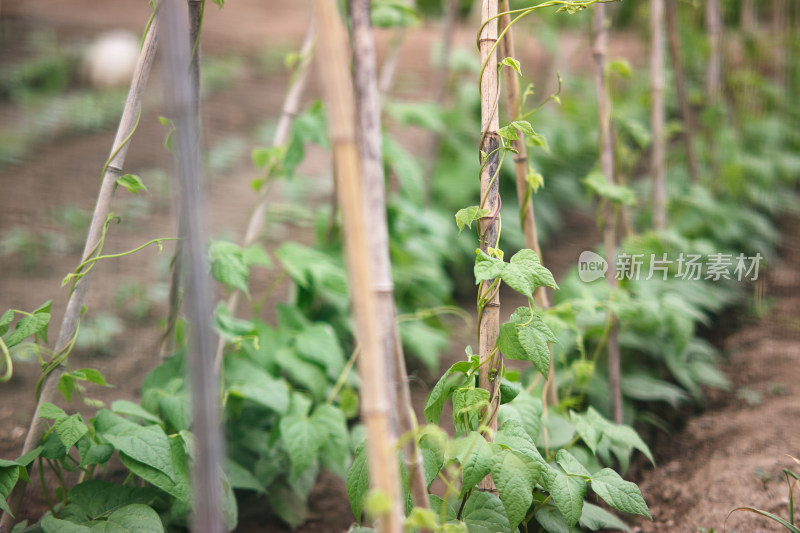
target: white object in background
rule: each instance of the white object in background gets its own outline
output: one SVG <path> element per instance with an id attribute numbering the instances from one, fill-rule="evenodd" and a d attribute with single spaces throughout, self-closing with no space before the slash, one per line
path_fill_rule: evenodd
<path id="1" fill-rule="evenodd" d="M 140 52 L 140 41 L 138 36 L 126 30 L 116 30 L 103 34 L 90 45 L 84 54 L 82 66 L 84 76 L 95 89 L 129 86 Z"/>

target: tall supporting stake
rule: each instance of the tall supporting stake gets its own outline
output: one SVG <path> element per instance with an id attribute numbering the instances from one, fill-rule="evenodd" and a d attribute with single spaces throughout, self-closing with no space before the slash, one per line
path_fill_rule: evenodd
<path id="1" fill-rule="evenodd" d="M 664 97 L 663 19 L 664 9 L 664 0 L 650 0 L 651 59 L 650 64 L 651 92 L 651 125 L 652 135 L 651 168 L 653 187 L 653 227 L 658 231 L 666 229 L 667 221 L 667 193 L 665 169 L 665 147 L 666 143 L 664 128 L 665 120 Z"/>
<path id="2" fill-rule="evenodd" d="M 669 52 L 671 57 L 672 68 L 676 86 L 677 97 L 684 128 L 683 136 L 687 157 L 690 177 L 692 182 L 698 182 L 700 175 L 697 156 L 694 149 L 693 141 L 695 134 L 695 123 L 693 114 L 690 106 L 680 44 L 680 38 L 678 24 L 678 0 L 665 0 L 665 18 L 667 31 Z"/>
<path id="3" fill-rule="evenodd" d="M 131 137 L 135 130 L 140 115 L 142 99 L 157 47 L 158 37 L 158 24 L 155 18 L 148 29 L 138 61 L 136 65 L 127 99 L 111 150 L 109 159 L 104 169 L 102 182 L 90 225 L 82 258 L 83 263 L 96 253 L 104 225 L 110 212 L 111 202 L 117 179 L 121 176 Z M 69 297 L 54 349 L 57 358 L 67 352 L 76 331 L 85 297 L 88 290 L 93 271 L 89 270 L 75 285 Z M 43 403 L 53 402 L 58 391 L 57 387 L 64 368 L 62 364 L 57 364 L 45 378 L 25 441 L 22 454 L 27 453 L 38 445 L 48 425 L 46 420 L 39 418 L 39 409 Z M 13 515 L 18 515 L 25 492 L 26 485 L 20 482 L 6 500 Z M 0 532 L 9 532 L 15 520 L 7 512 L 0 520 Z"/>
<path id="4" fill-rule="evenodd" d="M 328 109 L 330 134 L 334 152 L 334 171 L 340 208 L 343 217 L 345 249 L 348 267 L 348 276 L 356 325 L 356 334 L 361 350 L 358 365 L 361 378 L 361 414 L 367 429 L 368 459 L 372 490 L 380 493 L 389 505 L 378 512 L 377 525 L 381 533 L 401 533 L 403 529 L 403 508 L 400 490 L 399 471 L 395 454 L 397 443 L 391 421 L 393 407 L 390 402 L 389 372 L 385 365 L 391 354 L 385 354 L 377 322 L 378 303 L 374 296 L 375 274 L 369 264 L 370 255 L 362 185 L 360 157 L 357 142 L 354 93 L 350 72 L 345 32 L 336 8 L 336 0 L 314 0 L 314 11 L 319 28 L 320 44 L 317 58 L 324 94 Z"/>
<path id="5" fill-rule="evenodd" d="M 604 5 L 598 3 L 595 7 L 593 23 L 592 50 L 595 63 L 595 79 L 598 102 L 599 124 L 599 145 L 601 170 L 611 185 L 615 183 L 615 169 L 611 120 L 611 102 L 605 75 L 608 32 Z M 610 330 L 608 340 L 608 362 L 609 384 L 613 418 L 616 423 L 622 423 L 623 419 L 621 384 L 620 355 L 618 337 L 618 321 L 609 308 Z M 604 218 L 604 246 L 609 267 L 606 278 L 612 290 L 618 286 L 615 273 L 616 239 L 616 224 L 617 214 L 613 204 L 606 200 Z"/>
<path id="6" fill-rule="evenodd" d="M 412 433 L 416 428 L 408 383 L 404 356 L 396 324 L 396 311 L 394 297 L 394 288 L 389 251 L 389 236 L 386 217 L 386 196 L 381 137 L 380 89 L 377 82 L 375 50 L 370 17 L 370 0 L 350 0 L 350 10 L 353 46 L 355 91 L 357 106 L 358 138 L 360 149 L 363 183 L 365 219 L 369 229 L 369 259 L 374 273 L 372 293 L 377 305 L 377 317 L 382 353 L 390 356 L 386 363 L 396 385 L 396 399 L 391 403 L 397 406 L 397 429 L 400 434 Z M 409 438 L 404 448 L 404 457 L 411 476 L 410 481 L 412 496 L 417 507 L 429 508 L 429 501 L 420 452 L 414 438 Z"/>
<path id="7" fill-rule="evenodd" d="M 723 60 L 722 53 L 723 42 L 722 35 L 723 30 L 720 0 L 705 0 L 705 10 L 706 26 L 709 43 L 710 55 L 707 69 L 706 88 L 709 101 L 713 104 L 717 103 L 722 91 L 722 64 Z"/>
<path id="8" fill-rule="evenodd" d="M 518 132 L 519 139 L 512 141 L 512 146 L 517 152 L 514 157 L 515 174 L 517 193 L 520 210 L 520 219 L 525 241 L 525 247 L 534 250 L 542 261 L 542 254 L 539 244 L 536 224 L 531 196 L 532 190 L 526 179 L 528 168 L 528 157 L 524 134 Z M 504 81 L 508 114 L 511 121 L 517 120 L 521 113 L 520 104 L 519 85 L 516 73 L 511 68 L 503 68 Z M 500 32 L 507 28 L 499 47 L 503 57 L 515 57 L 515 51 L 513 39 L 513 28 L 509 28 L 510 20 L 510 15 L 506 14 L 500 17 Z M 549 344 L 551 361 L 544 393 L 545 399 L 545 405 L 556 405 L 558 401 L 556 381 L 554 371 L 552 345 Z M 539 307 L 546 308 L 550 306 L 549 298 L 545 287 L 538 287 L 535 292 L 534 298 Z M 508 0 L 502 0 L 501 7 L 501 12 L 509 11 Z"/>
<path id="9" fill-rule="evenodd" d="M 165 0 L 161 13 L 166 33 L 166 54 L 165 71 L 167 79 L 165 100 L 176 127 L 175 163 L 180 206 L 179 227 L 182 239 L 182 262 L 185 267 L 186 283 L 187 315 L 190 321 L 188 357 L 192 393 L 193 431 L 197 437 L 192 472 L 192 481 L 194 497 L 192 531 L 199 533 L 220 533 L 224 531 L 221 506 L 224 497 L 220 480 L 222 448 L 218 394 L 218 380 L 213 370 L 214 339 L 211 328 L 212 302 L 210 282 L 206 266 L 206 235 L 204 229 L 204 200 L 200 175 L 200 164 L 198 146 L 197 79 L 187 67 L 191 60 L 191 50 L 187 38 L 188 30 L 181 8 L 182 0 Z"/>
<path id="10" fill-rule="evenodd" d="M 498 34 L 498 25 L 496 17 L 498 10 L 498 0 L 483 0 L 481 8 L 481 22 L 485 23 L 479 37 L 480 56 L 483 67 L 480 83 L 481 107 L 481 141 L 479 159 L 483 164 L 480 175 L 481 207 L 490 213 L 479 221 L 480 249 L 488 253 L 490 248 L 498 248 L 500 199 L 499 192 L 499 157 L 500 139 L 497 131 L 499 127 L 498 106 L 498 88 L 497 52 L 494 48 Z M 497 348 L 497 341 L 499 330 L 500 300 L 498 288 L 492 288 L 492 279 L 481 283 L 479 287 L 479 300 L 485 300 L 485 306 L 479 314 L 479 356 L 481 364 L 479 374 L 479 387 L 488 390 L 492 400 L 489 406 L 490 418 L 487 422 L 490 432 L 487 436 L 493 435 L 497 428 L 496 414 L 500 396 L 494 392 L 499 383 L 496 378 L 499 374 L 501 363 Z M 478 484 L 481 490 L 496 490 L 493 480 L 488 476 Z"/>

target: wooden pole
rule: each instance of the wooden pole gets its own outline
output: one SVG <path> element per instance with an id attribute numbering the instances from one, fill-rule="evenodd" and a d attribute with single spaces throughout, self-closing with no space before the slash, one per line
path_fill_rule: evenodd
<path id="1" fill-rule="evenodd" d="M 479 159 L 483 165 L 480 175 L 481 207 L 490 213 L 479 221 L 480 249 L 488 254 L 489 248 L 498 248 L 500 199 L 499 190 L 499 153 L 500 139 L 497 131 L 499 127 L 497 51 L 493 48 L 497 42 L 498 26 L 496 18 L 498 11 L 498 0 L 482 0 L 481 11 L 481 24 L 485 23 L 479 37 L 479 44 L 481 63 L 484 67 L 480 81 L 481 109 L 481 141 Z M 479 356 L 481 364 L 478 383 L 480 387 L 489 391 L 492 399 L 489 409 L 490 419 L 486 422 L 489 429 L 488 439 L 497 429 L 496 413 L 500 398 L 495 389 L 499 384 L 495 377 L 499 375 L 501 365 L 496 346 L 499 329 L 500 302 L 498 289 L 490 289 L 492 279 L 480 283 L 479 294 L 487 300 L 480 316 L 479 329 Z M 478 484 L 481 490 L 496 490 L 492 477 L 488 476 Z"/>
<path id="2" fill-rule="evenodd" d="M 314 8 L 319 30 L 320 45 L 317 59 L 325 98 L 328 107 L 330 132 L 334 153 L 334 171 L 344 230 L 344 240 L 352 302 L 355 317 L 357 338 L 361 349 L 358 365 L 361 378 L 361 415 L 367 430 L 369 472 L 372 490 L 379 493 L 389 505 L 378 511 L 377 526 L 382 533 L 401 533 L 403 529 L 403 508 L 400 490 L 398 467 L 395 454 L 397 444 L 391 421 L 392 407 L 389 393 L 389 374 L 386 364 L 389 356 L 384 353 L 377 318 L 378 304 L 373 293 L 375 275 L 369 264 L 370 255 L 361 178 L 361 167 L 357 141 L 354 94 L 343 25 L 336 8 L 336 0 L 314 0 Z"/>
<path id="3" fill-rule="evenodd" d="M 141 109 L 142 98 L 154 58 L 158 40 L 158 22 L 154 19 L 147 32 L 134 73 L 125 105 L 111 150 L 109 159 L 103 173 L 102 181 L 89 229 L 82 258 L 82 262 L 87 260 L 94 254 L 110 209 L 113 192 L 116 186 L 116 181 L 122 174 L 122 170 L 130 143 L 130 138 L 135 130 Z M 93 270 L 89 270 L 75 285 L 69 297 L 54 349 L 54 354 L 62 354 L 68 349 L 80 319 L 82 306 L 92 278 Z M 22 454 L 27 453 L 38 445 L 48 425 L 46 420 L 39 418 L 39 411 L 42 404 L 54 400 L 58 391 L 57 386 L 64 369 L 63 365 L 59 365 L 45 377 L 24 444 Z M 18 515 L 25 492 L 26 485 L 19 482 L 6 500 L 13 515 Z M 0 520 L 0 532 L 9 532 L 15 520 L 7 512 Z"/>
<path id="4" fill-rule="evenodd" d="M 381 141 L 382 137 L 381 121 L 380 88 L 376 81 L 377 75 L 374 41 L 371 25 L 369 0 L 349 0 L 353 46 L 355 93 L 357 105 L 358 129 L 364 198 L 364 208 L 369 240 L 369 261 L 374 274 L 372 291 L 377 307 L 376 317 L 383 355 L 388 357 L 386 364 L 387 368 L 393 370 L 391 379 L 395 382 L 395 398 L 390 400 L 391 404 L 397 406 L 397 429 L 400 434 L 413 434 L 416 428 L 407 377 L 404 355 L 397 328 L 393 281 L 389 250 L 389 236 L 386 217 L 386 192 Z M 415 506 L 429 509 L 429 501 L 421 454 L 414 438 L 409 438 L 404 448 L 404 456 L 410 475 L 410 487 Z"/>
<path id="5" fill-rule="evenodd" d="M 669 52 L 671 59 L 676 88 L 678 102 L 684 126 L 683 138 L 687 154 L 688 166 L 691 181 L 697 183 L 700 175 L 697 156 L 694 149 L 693 141 L 696 131 L 694 117 L 690 106 L 680 44 L 680 38 L 678 24 L 678 0 L 665 0 L 665 18 L 667 31 Z"/>
<path id="6" fill-rule="evenodd" d="M 706 89 L 709 101 L 713 104 L 717 103 L 722 91 L 722 48 L 723 44 L 722 35 L 722 20 L 720 0 L 705 0 L 705 12 L 706 26 L 709 42 L 710 52 L 707 70 L 706 85 Z"/>
<path id="7" fill-rule="evenodd" d="M 593 23 L 592 48 L 595 65 L 595 81 L 598 98 L 599 130 L 599 145 L 601 170 L 611 185 L 615 184 L 615 169 L 613 143 L 611 128 L 611 104 L 610 95 L 606 84 L 605 69 L 606 65 L 608 32 L 604 5 L 598 3 L 595 7 Z M 612 413 L 615 423 L 622 423 L 623 419 L 621 387 L 621 367 L 618 337 L 618 324 L 616 316 L 609 310 L 610 330 L 608 340 L 608 355 L 609 391 L 611 397 Z M 604 219 L 604 244 L 608 266 L 606 278 L 612 292 L 618 285 L 615 274 L 616 238 L 616 214 L 613 204 L 606 200 Z"/>
<path id="8" fill-rule="evenodd" d="M 213 371 L 214 338 L 210 322 L 213 311 L 210 280 L 207 271 L 205 219 L 205 204 L 200 173 L 200 160 L 198 146 L 198 72 L 186 66 L 191 64 L 191 42 L 184 37 L 189 34 L 181 0 L 165 0 L 160 12 L 166 32 L 165 72 L 167 80 L 165 98 L 167 107 L 175 123 L 175 148 L 174 155 L 179 205 L 179 228 L 182 239 L 182 262 L 185 267 L 187 314 L 190 324 L 188 354 L 194 431 L 196 442 L 192 469 L 193 509 L 192 531 L 198 533 L 224 533 L 222 506 L 224 496 L 220 476 L 223 447 L 221 438 L 218 376 Z"/>
<path id="9" fill-rule="evenodd" d="M 665 169 L 665 152 L 666 144 L 664 127 L 665 121 L 664 96 L 663 20 L 664 16 L 664 0 L 650 0 L 650 23 L 651 45 L 650 71 L 651 85 L 651 125 L 652 135 L 651 168 L 653 184 L 653 227 L 658 231 L 665 230 L 667 222 L 667 193 Z"/>
<path id="10" fill-rule="evenodd" d="M 542 255 L 538 239 L 537 229 L 531 196 L 532 190 L 526 179 L 528 168 L 528 156 L 524 135 L 518 131 L 519 139 L 512 141 L 512 146 L 518 152 L 514 157 L 515 174 L 517 193 L 520 210 L 520 219 L 525 241 L 525 247 L 534 250 L 541 260 Z M 508 116 L 511 121 L 517 120 L 521 114 L 520 105 L 519 84 L 517 75 L 512 69 L 503 67 L 503 71 Z M 503 57 L 515 57 L 515 49 L 513 39 L 513 28 L 509 28 L 510 20 L 510 15 L 506 14 L 500 17 L 500 32 L 509 27 L 501 41 L 499 49 Z M 551 357 L 551 362 L 544 390 L 544 405 L 556 405 L 558 401 L 557 389 L 552 358 L 552 345 L 548 344 L 550 349 Z M 535 302 L 541 307 L 547 309 L 550 305 L 549 298 L 545 287 L 537 287 L 534 296 Z M 500 8 L 502 13 L 509 11 L 508 0 L 502 0 Z"/>

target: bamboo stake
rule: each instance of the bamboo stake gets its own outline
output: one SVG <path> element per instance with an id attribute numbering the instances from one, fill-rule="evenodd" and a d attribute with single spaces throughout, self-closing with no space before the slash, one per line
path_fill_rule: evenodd
<path id="1" fill-rule="evenodd" d="M 752 37 L 757 31 L 757 20 L 755 8 L 755 0 L 743 0 L 740 9 L 740 26 L 743 33 L 748 37 Z"/>
<path id="2" fill-rule="evenodd" d="M 200 161 L 198 147 L 197 85 L 196 71 L 186 72 L 186 65 L 191 63 L 190 43 L 184 36 L 189 33 L 181 8 L 181 0 L 166 0 L 161 14 L 166 32 L 166 53 L 165 72 L 168 82 L 166 86 L 166 103 L 175 123 L 175 160 L 180 206 L 179 228 L 181 232 L 183 260 L 186 270 L 187 315 L 190 323 L 188 356 L 193 414 L 193 431 L 197 438 L 192 468 L 193 506 L 193 518 L 192 531 L 199 533 L 220 533 L 224 531 L 221 505 L 224 495 L 219 476 L 223 454 L 219 412 L 218 379 L 213 370 L 213 333 L 211 329 L 212 301 L 210 282 L 206 267 L 204 213 L 204 198 L 200 176 Z"/>
<path id="3" fill-rule="evenodd" d="M 601 170 L 611 185 L 615 184 L 615 169 L 611 123 L 611 102 L 605 75 L 608 32 L 604 5 L 598 3 L 595 7 L 593 23 L 592 50 L 595 63 L 595 81 L 598 98 L 599 128 L 599 143 Z M 622 407 L 620 357 L 618 338 L 618 324 L 616 316 L 609 310 L 610 327 L 608 341 L 608 355 L 609 391 L 611 399 L 613 417 L 616 423 L 622 423 L 623 417 Z M 616 236 L 616 211 L 611 201 L 606 201 L 604 228 L 604 245 L 606 252 L 606 259 L 609 266 L 606 277 L 607 282 L 613 291 L 618 286 L 615 274 Z"/>
<path id="4" fill-rule="evenodd" d="M 512 141 L 513 148 L 518 152 L 514 157 L 514 163 L 517 193 L 520 210 L 520 219 L 524 235 L 526 248 L 534 250 L 541 260 L 542 255 L 538 239 L 537 229 L 531 196 L 531 189 L 526 179 L 528 167 L 528 158 L 524 135 L 518 131 L 519 139 Z M 518 77 L 511 68 L 502 68 L 506 90 L 507 111 L 511 121 L 517 120 L 521 114 Z M 551 361 L 544 389 L 544 405 L 556 405 L 558 401 L 557 388 L 554 371 L 552 345 L 548 343 Z M 500 32 L 508 28 L 500 44 L 500 52 L 503 57 L 515 57 L 515 49 L 513 39 L 513 28 L 509 28 L 510 20 L 510 15 L 506 14 L 500 18 Z M 538 287 L 535 292 L 534 299 L 539 306 L 546 309 L 550 306 L 549 298 L 545 287 Z M 508 0 L 502 0 L 500 9 L 503 13 L 509 11 Z"/>
<path id="5" fill-rule="evenodd" d="M 362 349 L 358 364 L 362 384 L 361 393 L 361 414 L 367 428 L 369 472 L 372 490 L 379 493 L 390 505 L 377 511 L 378 529 L 384 533 L 401 533 L 403 526 L 403 508 L 400 490 L 398 467 L 395 454 L 397 444 L 391 422 L 392 407 L 386 385 L 389 374 L 386 364 L 389 354 L 383 354 L 382 338 L 379 332 L 377 320 L 378 303 L 373 292 L 375 275 L 368 263 L 370 255 L 365 215 L 363 211 L 364 203 L 355 119 L 354 91 L 350 75 L 344 28 L 337 12 L 335 0 L 315 0 L 313 5 L 319 26 L 320 45 L 318 61 L 324 94 L 329 113 L 329 126 L 334 152 L 334 171 L 345 232 L 345 249 L 348 267 L 348 275 L 355 317 L 357 338 Z"/>
<path id="6" fill-rule="evenodd" d="M 651 45 L 650 71 L 651 85 L 651 123 L 652 135 L 651 168 L 653 183 L 653 224 L 656 231 L 665 230 L 667 222 L 667 214 L 666 210 L 667 196 L 665 169 L 665 147 L 666 143 L 664 128 L 665 121 L 664 98 L 663 17 L 664 13 L 663 0 L 650 0 L 650 21 Z"/>
<path id="7" fill-rule="evenodd" d="M 689 172 L 691 181 L 697 183 L 700 175 L 697 157 L 694 149 L 693 140 L 696 132 L 694 117 L 689 102 L 687 87 L 680 44 L 680 40 L 678 24 L 678 0 L 666 0 L 665 9 L 665 18 L 667 31 L 669 51 L 671 57 L 673 73 L 675 80 L 678 102 L 684 126 L 683 138 L 687 155 Z"/>
<path id="8" fill-rule="evenodd" d="M 157 22 L 154 18 L 147 32 L 133 76 L 126 102 L 107 163 L 103 173 L 103 178 L 90 225 L 81 262 L 88 260 L 95 252 L 105 223 L 110 211 L 111 201 L 117 178 L 121 176 L 131 137 L 135 130 L 140 113 L 143 94 L 151 68 L 156 49 L 158 38 Z M 93 270 L 90 270 L 76 283 L 68 301 L 54 349 L 55 357 L 66 355 L 76 331 L 85 297 L 88 290 Z M 39 443 L 48 425 L 46 420 L 39 418 L 39 411 L 42 404 L 54 400 L 58 391 L 57 386 L 64 369 L 63 364 L 59 364 L 45 377 L 23 448 L 23 454 L 35 448 Z M 25 493 L 26 485 L 21 483 L 16 486 L 7 499 L 10 511 L 17 516 Z M 9 531 L 15 520 L 7 512 L 0 520 L 0 532 Z"/>
<path id="9" fill-rule="evenodd" d="M 500 199 L 498 177 L 500 139 L 497 131 L 499 127 L 498 106 L 498 88 L 497 52 L 493 47 L 497 41 L 498 29 L 496 18 L 498 11 L 498 0 L 483 0 L 481 8 L 481 23 L 492 20 L 483 26 L 479 39 L 481 64 L 485 66 L 480 80 L 481 112 L 481 142 L 479 159 L 483 164 L 480 175 L 482 208 L 489 210 L 489 214 L 480 220 L 480 249 L 488 253 L 489 248 L 498 248 Z M 485 306 L 479 314 L 479 356 L 481 364 L 478 383 L 480 387 L 490 392 L 490 399 L 487 440 L 491 440 L 497 429 L 496 415 L 499 402 L 495 389 L 502 364 L 496 345 L 499 329 L 500 306 L 499 291 L 490 288 L 492 280 L 480 283 L 479 294 L 487 299 Z M 496 490 L 493 480 L 488 476 L 478 484 L 480 490 Z"/>
<path id="10" fill-rule="evenodd" d="M 722 90 L 722 48 L 723 44 L 722 35 L 722 21 L 720 0 L 706 0 L 705 5 L 706 26 L 708 35 L 710 50 L 709 60 L 707 70 L 706 87 L 708 98 L 711 103 L 717 103 Z"/>
<path id="11" fill-rule="evenodd" d="M 293 120 L 299 114 L 301 98 L 307 84 L 310 63 L 313 55 L 314 41 L 314 24 L 312 18 L 309 24 L 300 52 L 301 59 L 296 69 L 286 94 L 273 141 L 273 146 L 280 146 L 288 143 Z M 243 247 L 249 246 L 257 241 L 264 225 L 270 200 L 270 188 L 266 185 L 250 216 L 243 241 Z M 234 315 L 241 299 L 241 292 L 235 290 L 230 296 L 227 303 L 227 308 Z M 218 372 L 221 367 L 225 342 L 221 337 L 218 342 L 215 359 L 215 368 Z"/>
<path id="12" fill-rule="evenodd" d="M 397 400 L 390 403 L 397 405 L 398 433 L 414 435 L 416 428 L 403 351 L 396 323 L 396 311 L 394 297 L 394 288 L 389 251 L 389 237 L 385 211 L 386 197 L 381 140 L 380 92 L 376 81 L 376 64 L 373 34 L 371 28 L 369 0 L 350 0 L 350 11 L 353 47 L 355 91 L 357 104 L 358 136 L 360 146 L 365 218 L 369 229 L 369 258 L 374 274 L 372 293 L 377 305 L 377 315 L 382 353 L 390 355 L 386 368 L 393 369 Z M 426 509 L 430 507 L 421 454 L 414 438 L 409 438 L 404 448 L 404 456 L 410 475 L 410 486 L 415 506 Z"/>

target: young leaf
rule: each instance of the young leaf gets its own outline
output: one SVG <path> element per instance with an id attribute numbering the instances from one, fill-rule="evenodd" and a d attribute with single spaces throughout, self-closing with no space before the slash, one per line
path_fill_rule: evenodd
<path id="1" fill-rule="evenodd" d="M 545 152 L 550 153 L 551 151 L 549 145 L 545 136 L 535 131 L 531 130 L 531 133 L 527 135 L 526 140 L 526 144 L 531 146 L 538 147 L 542 148 Z"/>
<path id="2" fill-rule="evenodd" d="M 558 451 L 556 461 L 567 474 L 587 477 L 591 476 L 590 472 L 566 449 L 562 449 Z"/>
<path id="3" fill-rule="evenodd" d="M 512 122 L 512 126 L 513 126 L 518 130 L 525 135 L 536 135 L 536 134 L 531 125 L 529 121 L 522 120 Z"/>
<path id="4" fill-rule="evenodd" d="M 113 413 L 130 416 L 158 424 L 162 423 L 161 419 L 151 413 L 143 408 L 139 404 L 126 400 L 117 400 L 112 403 L 111 408 Z"/>
<path id="5" fill-rule="evenodd" d="M 476 415 L 485 407 L 489 404 L 490 394 L 488 390 L 471 386 L 458 388 L 453 392 L 453 416 L 454 426 L 458 429 L 465 432 L 471 429 L 463 423 L 465 415 L 469 419 Z"/>
<path id="6" fill-rule="evenodd" d="M 20 343 L 28 337 L 41 332 L 46 331 L 50 320 L 50 313 L 35 313 L 31 315 L 27 315 L 18 321 L 15 331 L 4 334 L 3 339 L 7 347 L 10 348 Z"/>
<path id="7" fill-rule="evenodd" d="M 44 402 L 39 409 L 39 417 L 49 419 L 56 421 L 66 418 L 69 416 L 65 411 L 53 404 L 49 402 Z"/>
<path id="8" fill-rule="evenodd" d="M 474 268 L 474 274 L 477 284 L 483 281 L 491 280 L 501 276 L 507 265 L 502 260 L 490 256 L 480 249 L 476 249 L 476 258 Z"/>
<path id="9" fill-rule="evenodd" d="M 11 511 L 7 504 L 6 499 L 19 480 L 19 465 L 11 465 L 9 466 L 0 467 L 0 509 L 12 516 Z"/>
<path id="10" fill-rule="evenodd" d="M 0 336 L 4 335 L 8 331 L 8 327 L 11 323 L 13 321 L 14 313 L 13 311 L 9 309 L 0 317 Z"/>
<path id="11" fill-rule="evenodd" d="M 229 287 L 236 288 L 249 295 L 248 285 L 249 269 L 244 261 L 241 248 L 237 245 L 233 243 L 225 241 L 213 241 L 209 248 L 209 257 L 211 264 L 211 273 L 215 280 Z"/>
<path id="12" fill-rule="evenodd" d="M 521 76 L 520 62 L 512 57 L 506 57 L 500 62 L 500 66 L 507 66 L 511 68 Z"/>
<path id="13" fill-rule="evenodd" d="M 303 417 L 286 416 L 282 418 L 279 424 L 282 439 L 289 458 L 295 479 L 310 467 L 323 444 L 323 437 L 318 430 L 316 425 L 312 423 L 310 419 Z"/>
<path id="14" fill-rule="evenodd" d="M 316 408 L 311 418 L 312 423 L 321 437 L 323 443 L 319 454 L 322 464 L 338 475 L 345 477 L 350 450 L 349 445 L 349 436 L 345 416 L 341 410 L 329 404 L 323 404 Z"/>
<path id="15" fill-rule="evenodd" d="M 509 124 L 509 125 L 502 127 L 497 130 L 497 134 L 501 137 L 508 140 L 518 140 L 519 138 L 517 132 L 517 130 L 513 124 Z"/>
<path id="16" fill-rule="evenodd" d="M 79 440 L 88 433 L 88 429 L 79 414 L 77 414 L 56 420 L 55 429 L 56 433 L 66 449 L 69 450 Z"/>
<path id="17" fill-rule="evenodd" d="M 137 195 L 139 191 L 143 191 L 148 192 L 146 187 L 139 176 L 134 175 L 130 174 L 126 174 L 116 179 L 116 184 L 122 186 L 130 192 Z"/>
<path id="18" fill-rule="evenodd" d="M 488 209 L 482 209 L 478 206 L 471 206 L 458 211 L 455 216 L 457 225 L 459 229 L 459 234 L 466 227 L 471 229 L 472 223 L 488 215 L 489 211 Z"/>
<path id="19" fill-rule="evenodd" d="M 508 265 L 503 271 L 501 276 L 504 282 L 521 294 L 531 297 L 533 296 L 533 291 L 538 287 L 550 287 L 554 289 L 559 289 L 556 283 L 551 272 L 545 267 L 541 263 L 539 258 L 535 251 L 528 249 L 523 249 L 512 256 Z"/>
<path id="20" fill-rule="evenodd" d="M 638 514 L 652 519 L 647 506 L 638 487 L 633 483 L 623 480 L 613 469 L 605 468 L 591 476 L 591 486 L 595 493 L 613 508 L 624 512 Z"/>
<path id="21" fill-rule="evenodd" d="M 519 421 L 513 419 L 505 421 L 495 436 L 494 442 L 504 447 L 517 452 L 542 465 L 548 464 L 541 455 L 533 441 Z"/>
<path id="22" fill-rule="evenodd" d="M 619 518 L 600 507 L 587 502 L 584 502 L 583 511 L 579 523 L 582 527 L 590 529 L 594 531 L 602 529 L 614 529 L 624 531 L 630 531 L 627 525 L 623 522 Z"/>

